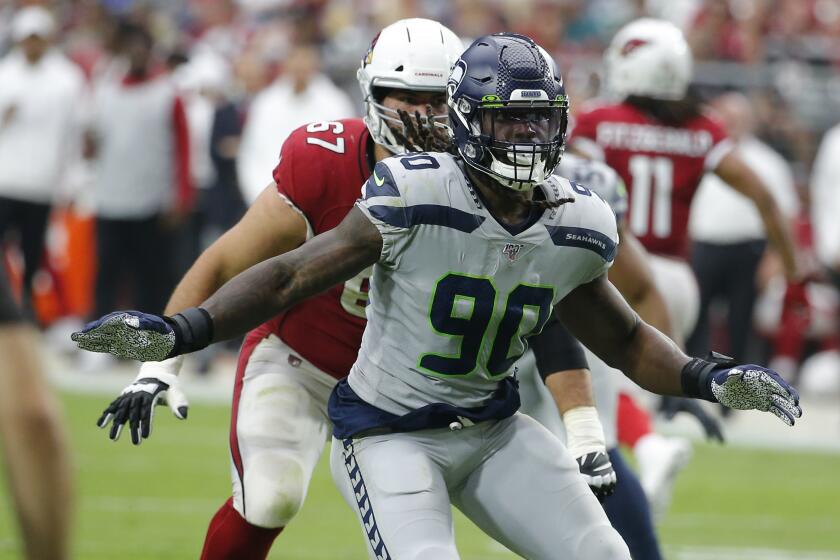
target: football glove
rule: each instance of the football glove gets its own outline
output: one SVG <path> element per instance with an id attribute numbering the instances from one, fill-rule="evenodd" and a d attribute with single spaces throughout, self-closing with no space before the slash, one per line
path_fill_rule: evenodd
<path id="1" fill-rule="evenodd" d="M 746 410 L 755 409 L 772 413 L 789 426 L 793 426 L 796 419 L 802 417 L 802 410 L 799 404 L 799 396 L 796 390 L 791 386 L 775 371 L 756 365 L 748 364 L 717 372 L 711 378 L 711 390 L 718 402 L 733 409 Z"/>
<path id="2" fill-rule="evenodd" d="M 145 313 L 138 311 L 123 311 L 113 312 L 87 324 L 82 330 L 72 334 L 71 338 L 80 348 L 88 351 L 110 353 L 120 358 L 144 361 L 159 361 L 206 347 L 212 340 L 212 319 L 204 309 L 192 307 L 171 317 Z"/>
<path id="3" fill-rule="evenodd" d="M 617 482 L 617 477 L 606 450 L 605 440 L 602 427 L 595 407 L 589 406 L 583 406 L 570 409 L 562 417 L 566 430 L 567 440 L 567 448 L 577 463 L 580 471 L 590 488 L 600 501 L 613 493 Z"/>
<path id="4" fill-rule="evenodd" d="M 176 418 L 184 420 L 188 414 L 188 402 L 185 395 L 180 388 L 180 383 L 177 372 L 180 368 L 181 357 L 160 364 L 154 363 L 143 364 L 135 381 L 125 388 L 120 394 L 103 412 L 97 422 L 98 427 L 104 429 L 111 423 L 110 438 L 114 441 L 118 440 L 126 422 L 128 421 L 132 444 L 138 445 L 151 435 L 155 406 L 166 403 Z"/>
<path id="5" fill-rule="evenodd" d="M 732 409 L 769 411 L 789 426 L 793 426 L 796 419 L 802 417 L 802 410 L 799 404 L 799 393 L 776 372 L 762 366 L 752 364 L 736 365 L 732 359 L 712 352 L 709 360 L 694 358 L 682 368 L 682 387 L 685 395 L 717 402 Z"/>
<path id="6" fill-rule="evenodd" d="M 617 481 L 617 477 L 605 448 L 603 451 L 594 451 L 575 458 L 580 471 L 590 488 L 599 500 L 602 501 L 614 492 Z"/>

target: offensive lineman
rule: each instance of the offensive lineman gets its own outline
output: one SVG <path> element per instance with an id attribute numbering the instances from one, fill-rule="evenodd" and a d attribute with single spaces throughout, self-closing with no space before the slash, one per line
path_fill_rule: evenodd
<path id="1" fill-rule="evenodd" d="M 568 110 L 561 79 L 531 39 L 511 33 L 479 37 L 456 64 L 447 87 L 450 118 L 460 159 L 446 154 L 418 154 L 379 161 L 359 201 L 340 225 L 288 253 L 266 261 L 237 276 L 200 306 L 166 318 L 133 311 L 109 314 L 73 336 L 82 348 L 148 360 L 175 356 L 231 336 L 373 265 L 368 319 L 359 356 L 348 378 L 338 383 L 330 398 L 329 412 L 334 424 L 332 473 L 349 504 L 357 509 L 374 558 L 457 558 L 451 526 L 450 500 L 496 540 L 526 558 L 630 558 L 561 442 L 539 424 L 516 411 L 520 402 L 512 376 L 515 362 L 527 348 L 527 336 L 539 331 L 556 305 L 561 319 L 588 346 L 649 390 L 713 400 L 739 408 L 769 410 L 790 425 L 801 414 L 796 393 L 773 370 L 687 358 L 671 341 L 637 318 L 605 278 L 617 241 L 615 218 L 605 202 L 574 183 L 550 176 L 562 152 Z"/>

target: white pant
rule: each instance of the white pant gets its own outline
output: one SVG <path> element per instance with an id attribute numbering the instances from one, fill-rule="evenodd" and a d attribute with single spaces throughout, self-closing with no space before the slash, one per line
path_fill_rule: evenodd
<path id="1" fill-rule="evenodd" d="M 234 388 L 230 443 L 231 449 L 234 508 L 251 524 L 267 528 L 284 527 L 299 510 L 304 500 L 312 474 L 332 428 L 327 415 L 327 402 L 336 380 L 299 356 L 274 335 L 260 340 L 248 339 L 242 348 Z"/>
<path id="2" fill-rule="evenodd" d="M 456 431 L 444 429 L 382 435 L 342 441 L 333 439 L 331 458 L 332 475 L 344 498 L 355 512 L 362 526 L 371 559 L 416 560 L 455 560 L 459 558 L 455 545 L 450 503 L 457 507 L 487 534 L 524 558 L 531 560 L 581 559 L 590 560 L 630 560 L 629 550 L 611 525 L 597 500 L 580 475 L 576 464 L 560 441 L 533 419 L 519 413 L 505 420 L 485 422 Z"/>

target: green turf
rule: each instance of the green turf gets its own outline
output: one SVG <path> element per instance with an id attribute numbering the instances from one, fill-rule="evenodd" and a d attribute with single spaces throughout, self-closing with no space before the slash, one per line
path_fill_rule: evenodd
<path id="1" fill-rule="evenodd" d="M 76 559 L 185 559 L 198 557 L 208 520 L 230 493 L 227 440 L 228 409 L 220 406 L 194 405 L 187 423 L 172 419 L 165 408 L 158 408 L 155 433 L 141 448 L 132 447 L 126 437 L 115 445 L 93 423 L 107 398 L 64 394 L 63 400 L 69 420 L 78 471 L 78 510 L 75 541 Z M 765 452 L 730 448 L 699 446 L 694 459 L 681 478 L 669 516 L 660 527 L 663 541 L 670 549 L 683 546 L 720 547 L 750 547 L 771 549 L 840 551 L 840 485 L 836 482 L 840 467 L 839 455 Z M 362 538 L 349 508 L 340 499 L 330 479 L 325 459 L 320 462 L 304 509 L 278 541 L 271 558 L 342 560 L 365 559 Z M 460 517 L 456 518 L 459 550 L 465 560 L 513 558 Z M 4 486 L 0 516 L 0 559 L 17 558 L 20 551 Z"/>

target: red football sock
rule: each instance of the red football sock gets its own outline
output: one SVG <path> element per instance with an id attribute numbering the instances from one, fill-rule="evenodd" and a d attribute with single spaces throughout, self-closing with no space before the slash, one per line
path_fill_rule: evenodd
<path id="1" fill-rule="evenodd" d="M 200 560 L 264 560 L 267 556 L 273 542 L 284 528 L 260 528 L 249 523 L 234 509 L 231 497 L 220 508 L 210 522 Z"/>
<path id="2" fill-rule="evenodd" d="M 645 435 L 652 433 L 651 421 L 648 413 L 636 404 L 634 400 L 628 395 L 624 393 L 620 393 L 618 402 L 617 413 L 617 435 L 620 444 L 625 445 L 631 448 Z"/>

